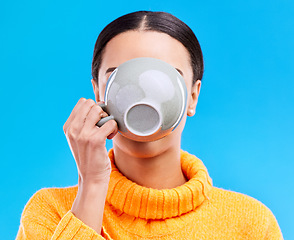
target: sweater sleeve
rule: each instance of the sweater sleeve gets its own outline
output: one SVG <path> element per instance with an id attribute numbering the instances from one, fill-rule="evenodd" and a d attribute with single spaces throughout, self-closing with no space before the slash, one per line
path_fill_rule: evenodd
<path id="1" fill-rule="evenodd" d="M 20 227 L 17 235 L 16 240 L 31 240 L 35 239 L 42 240 L 40 239 L 49 240 L 72 240 L 76 239 L 95 240 L 111 239 L 104 229 L 102 229 L 102 235 L 99 234 L 76 217 L 69 211 L 61 217 L 60 214 L 51 204 L 45 201 L 46 197 L 42 193 L 45 191 L 40 190 L 30 199 L 25 208 L 22 214 Z"/>

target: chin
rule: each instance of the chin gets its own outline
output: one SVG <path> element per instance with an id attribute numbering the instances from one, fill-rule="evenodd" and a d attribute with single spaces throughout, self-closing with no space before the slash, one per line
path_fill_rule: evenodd
<path id="1" fill-rule="evenodd" d="M 172 146 L 171 142 L 173 142 L 172 139 L 173 141 L 171 134 L 160 139 L 155 141 L 141 142 L 132 140 L 125 137 L 118 133 L 113 139 L 113 144 L 114 148 L 119 148 L 119 149 L 127 154 L 137 158 L 151 158 L 159 155 L 166 151 Z"/>

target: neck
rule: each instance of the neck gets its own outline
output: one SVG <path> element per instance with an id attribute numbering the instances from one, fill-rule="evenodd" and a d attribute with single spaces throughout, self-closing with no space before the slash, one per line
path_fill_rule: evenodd
<path id="1" fill-rule="evenodd" d="M 187 181 L 182 171 L 181 164 L 180 156 L 181 154 L 180 150 L 180 146 L 175 147 L 167 148 L 163 151 L 158 152 L 154 154 L 147 154 L 142 151 L 141 154 L 134 154 L 124 151 L 119 146 L 114 144 L 113 149 L 114 147 L 115 164 L 122 174 L 132 181 L 142 186 L 161 190 L 162 189 L 170 189 L 182 185 Z M 154 143 L 138 143 L 138 149 L 153 149 L 154 152 Z"/>

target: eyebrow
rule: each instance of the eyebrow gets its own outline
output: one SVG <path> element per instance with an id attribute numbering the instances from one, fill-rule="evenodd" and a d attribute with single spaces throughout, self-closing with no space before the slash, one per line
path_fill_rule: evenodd
<path id="1" fill-rule="evenodd" d="M 180 69 L 176 68 L 175 69 L 183 76 L 184 75 L 182 71 Z"/>
<path id="2" fill-rule="evenodd" d="M 111 67 L 107 69 L 105 73 L 106 74 L 110 72 L 112 72 L 117 68 L 115 67 Z M 175 69 L 183 76 L 183 73 L 180 69 L 176 68 Z"/>
<path id="3" fill-rule="evenodd" d="M 115 67 L 111 67 L 107 69 L 105 73 L 105 75 L 110 72 L 112 72 L 117 68 Z"/>

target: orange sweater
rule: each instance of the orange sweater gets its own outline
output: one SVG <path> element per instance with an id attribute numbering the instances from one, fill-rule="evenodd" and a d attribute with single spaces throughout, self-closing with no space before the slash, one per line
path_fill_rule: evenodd
<path id="1" fill-rule="evenodd" d="M 179 239 L 253 239 L 260 240 L 267 239 L 274 240 L 283 238 L 277 222 L 271 211 L 259 201 L 245 195 L 212 187 L 212 182 L 203 163 L 196 157 L 185 152 L 181 153 L 182 168 L 189 181 L 183 185 L 173 189 L 158 190 L 142 187 L 124 177 L 114 165 L 111 175 L 104 213 L 102 236 L 86 225 L 72 214 L 70 210 L 77 192 L 77 187 L 43 189 L 34 194 L 27 204 L 22 215 L 20 228 L 17 236 L 17 240 L 28 239 L 57 239 L 61 240 L 70 239 Z M 114 158 L 112 150 L 109 154 L 112 163 Z"/>

